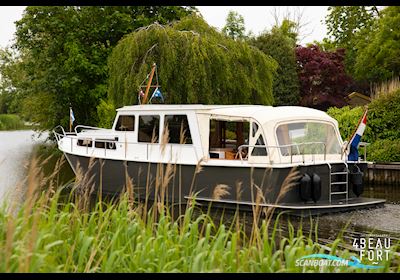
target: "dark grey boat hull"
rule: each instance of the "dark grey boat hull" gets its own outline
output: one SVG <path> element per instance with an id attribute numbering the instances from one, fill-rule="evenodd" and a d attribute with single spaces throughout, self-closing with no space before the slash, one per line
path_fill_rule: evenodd
<path id="1" fill-rule="evenodd" d="M 292 210 L 299 212 L 323 213 L 382 205 L 386 200 L 356 197 L 350 183 L 347 202 L 346 195 L 337 195 L 329 203 L 329 182 L 330 172 L 327 164 L 303 166 L 298 167 L 299 173 L 318 174 L 321 179 L 321 198 L 316 202 L 310 200 L 306 202 L 301 199 L 298 186 L 291 187 L 283 196 L 280 189 L 286 184 L 285 180 L 291 171 L 292 167 L 278 168 L 260 168 L 213 166 L 203 166 L 201 172 L 193 165 L 172 165 L 172 177 L 168 184 L 163 184 L 163 177 L 167 176 L 167 164 L 113 160 L 109 159 L 90 158 L 66 153 L 67 158 L 75 174 L 86 174 L 86 178 L 90 178 L 88 185 L 93 185 L 97 191 L 101 188 L 102 194 L 117 194 L 124 190 L 128 180 L 132 181 L 134 193 L 138 199 L 146 199 L 153 200 L 156 192 L 159 196 L 164 193 L 165 200 L 174 203 L 185 203 L 195 195 L 197 203 L 205 204 L 213 200 L 213 206 L 233 207 L 250 208 L 257 199 L 257 189 L 262 191 L 261 204 L 266 207 L 275 207 L 281 210 Z M 213 193 L 218 184 L 228 185 L 230 193 L 222 196 L 218 202 L 213 199 Z M 331 168 L 335 171 L 339 171 L 343 166 L 338 165 Z M 365 169 L 367 164 L 357 164 L 361 169 Z"/>

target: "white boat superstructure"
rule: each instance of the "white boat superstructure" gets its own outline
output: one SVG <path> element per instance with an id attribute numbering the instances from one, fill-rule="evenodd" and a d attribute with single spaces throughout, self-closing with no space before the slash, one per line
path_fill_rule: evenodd
<path id="1" fill-rule="evenodd" d="M 337 121 L 324 112 L 304 107 L 280 107 L 249 105 L 137 105 L 123 107 L 117 110 L 117 114 L 112 129 L 105 129 L 82 126 L 76 126 L 74 134 L 70 134 L 68 138 L 59 139 L 59 147 L 62 151 L 90 157 L 149 162 L 171 162 L 181 164 L 196 164 L 202 159 L 203 164 L 220 165 L 246 165 L 253 166 L 290 165 L 311 162 L 335 162 L 344 160 L 341 148 L 343 144 L 338 128 Z M 179 143 L 180 135 L 180 125 L 179 121 L 183 123 L 188 136 L 184 144 Z M 311 140 L 299 142 L 295 140 L 305 136 L 305 133 L 320 133 L 320 135 L 309 135 Z M 162 143 L 167 123 L 170 128 L 169 135 L 170 141 Z M 238 140 L 240 126 L 244 127 L 240 131 L 247 139 Z M 223 133 L 229 131 L 231 135 L 216 135 L 218 129 Z M 248 150 L 247 156 L 243 157 L 239 150 Z M 224 125 L 236 126 L 224 130 Z M 153 124 L 157 131 L 153 134 Z M 219 157 L 212 157 L 215 153 Z M 161 154 L 161 145 L 163 149 Z"/>

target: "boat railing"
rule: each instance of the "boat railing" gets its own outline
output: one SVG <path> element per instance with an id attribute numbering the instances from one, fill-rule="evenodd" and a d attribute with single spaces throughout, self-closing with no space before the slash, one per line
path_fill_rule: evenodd
<path id="1" fill-rule="evenodd" d="M 290 163 L 293 163 L 293 155 L 297 156 L 298 155 L 302 156 L 302 160 L 304 164 L 305 160 L 305 146 L 316 145 L 322 145 L 323 147 L 323 154 L 324 162 L 326 159 L 326 143 L 324 142 L 306 142 L 302 143 L 297 143 L 282 145 L 249 145 L 245 144 L 238 147 L 238 152 L 240 160 L 244 160 L 242 154 L 243 149 L 246 148 L 263 148 L 267 149 L 270 160 L 271 162 L 270 149 L 278 149 L 279 151 L 278 155 L 279 154 L 280 161 L 282 164 L 282 153 L 283 155 L 284 156 L 289 156 L 290 158 Z M 315 156 L 316 154 L 320 155 L 317 153 L 312 153 L 312 161 L 315 162 Z M 288 150 L 288 154 L 283 154 L 281 149 L 286 149 Z M 292 150 L 293 147 L 296 147 L 297 153 L 294 154 Z M 247 152 L 247 158 L 248 156 L 249 152 L 248 154 Z"/>
<path id="2" fill-rule="evenodd" d="M 363 148 L 363 155 L 362 159 L 358 158 L 357 162 L 367 162 L 367 146 L 371 144 L 370 143 L 364 142 L 359 142 L 357 149 Z M 348 153 L 349 153 L 347 149 L 348 147 L 348 143 L 349 142 L 345 141 L 342 148 L 341 156 L 342 160 L 346 161 L 347 163 L 348 159 Z"/>
<path id="3" fill-rule="evenodd" d="M 96 127 L 83 125 L 77 125 L 74 130 L 76 134 L 77 134 L 83 131 L 84 130 L 106 130 L 108 129 Z"/>
<path id="4" fill-rule="evenodd" d="M 119 136 L 115 135 L 105 134 L 99 134 L 88 136 L 84 134 L 70 133 L 66 132 L 62 126 L 58 126 L 52 130 L 58 143 L 63 138 L 65 148 L 69 147 L 68 148 L 69 152 L 82 152 L 83 154 L 92 156 L 95 150 L 103 149 L 105 158 L 109 152 L 117 149 L 118 144 L 118 149 L 123 151 L 124 158 L 127 158 L 127 154 L 128 146 L 133 144 L 136 145 L 141 145 L 145 146 L 146 155 L 146 159 L 149 159 L 150 154 L 149 149 L 151 145 L 159 145 L 160 143 L 135 142 L 124 140 L 118 140 Z M 102 128 L 98 128 L 83 126 L 79 128 L 92 128 L 98 130 L 103 130 Z M 193 148 L 196 154 L 196 158 L 198 158 L 196 148 L 192 145 L 188 145 Z M 102 141 L 101 147 L 96 145 Z M 110 137 L 108 139 L 104 137 Z M 86 148 L 83 151 L 82 148 Z M 174 145 L 178 145 L 173 143 L 172 143 Z"/>
<path id="5" fill-rule="evenodd" d="M 59 125 L 55 127 L 52 131 L 57 141 L 57 142 L 65 136 L 66 136 L 66 133 L 64 129 L 61 125 Z M 59 132 L 60 130 L 62 133 L 62 134 Z"/>
<path id="6" fill-rule="evenodd" d="M 364 153 L 363 161 L 367 161 L 367 146 L 371 144 L 370 143 L 364 142 L 360 142 L 358 147 L 361 148 L 362 146 L 364 151 L 363 155 Z"/>
<path id="7" fill-rule="evenodd" d="M 60 125 L 57 125 L 52 131 L 57 141 L 57 142 L 63 138 L 67 136 L 75 136 L 76 134 L 76 132 L 66 132 L 64 128 Z"/>

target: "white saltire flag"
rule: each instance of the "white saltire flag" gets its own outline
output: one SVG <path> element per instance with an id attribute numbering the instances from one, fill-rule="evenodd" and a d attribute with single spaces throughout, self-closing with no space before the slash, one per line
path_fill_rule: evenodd
<path id="1" fill-rule="evenodd" d="M 75 121 L 74 113 L 73 112 L 72 107 L 70 107 L 70 130 L 71 130 L 73 122 Z"/>
<path id="2" fill-rule="evenodd" d="M 348 160 L 351 161 L 358 161 L 359 157 L 358 152 L 358 146 L 360 142 L 362 136 L 364 132 L 366 127 L 367 117 L 367 111 L 369 110 L 366 110 L 363 115 L 359 123 L 357 130 L 352 137 L 349 143 L 350 149 L 349 155 L 348 156 Z"/>

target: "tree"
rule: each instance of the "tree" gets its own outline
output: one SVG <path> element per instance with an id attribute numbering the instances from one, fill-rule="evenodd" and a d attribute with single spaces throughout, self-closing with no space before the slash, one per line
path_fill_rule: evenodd
<path id="1" fill-rule="evenodd" d="M 344 97 L 347 93 L 352 81 L 351 77 L 346 74 L 344 70 L 344 49 L 339 49 L 334 52 L 327 52 L 321 51 L 319 47 L 315 45 L 307 47 L 298 46 L 296 49 L 297 66 L 300 83 L 300 92 L 301 98 L 300 105 L 315 108 L 322 110 L 326 110 L 331 106 L 341 107 L 345 105 Z"/>
<path id="2" fill-rule="evenodd" d="M 13 114 L 21 111 L 21 105 L 23 97 L 22 93 L 17 89 L 27 82 L 25 74 L 21 66 L 20 60 L 18 58 L 16 52 L 9 48 L 4 49 L 0 49 L 0 114 L 3 113 Z"/>
<path id="3" fill-rule="evenodd" d="M 373 29 L 373 25 L 380 13 L 376 6 L 332 6 L 328 8 L 328 14 L 325 20 L 325 22 L 327 29 L 328 38 L 325 38 L 325 42 L 329 42 L 337 48 L 346 48 L 346 57 L 345 61 L 346 69 L 349 73 L 354 73 L 354 66 L 357 53 L 356 45 L 358 40 L 363 40 L 367 33 L 371 32 Z"/>
<path id="4" fill-rule="evenodd" d="M 284 20 L 281 26 L 274 26 L 270 32 L 265 32 L 250 42 L 266 54 L 269 55 L 278 62 L 278 68 L 273 83 L 273 93 L 275 100 L 275 105 L 297 105 L 300 99 L 299 86 L 299 80 L 296 67 L 295 45 L 297 36 L 291 29 L 295 24 L 287 20 Z"/>
<path id="5" fill-rule="evenodd" d="M 25 114 L 40 124 L 42 129 L 49 129 L 59 124 L 68 125 L 69 117 L 69 106 L 73 107 L 77 123 L 83 123 L 94 126 L 98 121 L 96 108 L 102 98 L 106 97 L 108 72 L 107 65 L 107 58 L 112 49 L 123 36 L 138 28 L 154 22 L 167 23 L 178 19 L 193 12 L 193 8 L 188 7 L 148 6 L 121 6 L 117 7 L 87 6 L 83 7 L 71 6 L 51 6 L 49 7 L 27 7 L 21 20 L 16 22 L 16 40 L 15 47 L 21 54 L 20 62 L 26 76 L 28 83 L 18 86 L 18 90 L 26 97 L 24 102 Z"/>
<path id="6" fill-rule="evenodd" d="M 149 70 L 154 61 L 158 66 L 159 81 L 166 103 L 242 104 L 273 104 L 272 85 L 272 79 L 276 69 L 276 62 L 270 57 L 243 41 L 236 41 L 223 35 L 210 26 L 202 19 L 196 16 L 189 16 L 171 25 L 165 25 L 153 24 L 124 37 L 113 50 L 109 58 L 110 79 L 109 80 L 108 103 L 112 103 L 116 107 L 137 103 L 138 89 Z M 105 104 L 101 109 L 106 109 Z"/>
<path id="7" fill-rule="evenodd" d="M 245 37 L 245 27 L 244 20 L 243 16 L 238 13 L 234 11 L 230 11 L 226 19 L 226 25 L 223 27 L 222 32 L 226 35 L 235 40 L 240 39 L 244 39 Z"/>
<path id="8" fill-rule="evenodd" d="M 400 30 L 399 26 L 400 20 L 400 7 L 396 6 L 392 6 L 384 9 L 381 13 L 381 17 L 377 20 L 373 26 L 374 32 L 370 32 L 367 36 L 359 40 L 356 46 L 358 50 L 355 62 L 354 71 L 355 77 L 359 80 L 366 80 L 370 82 L 379 82 L 387 80 L 400 75 Z"/>

